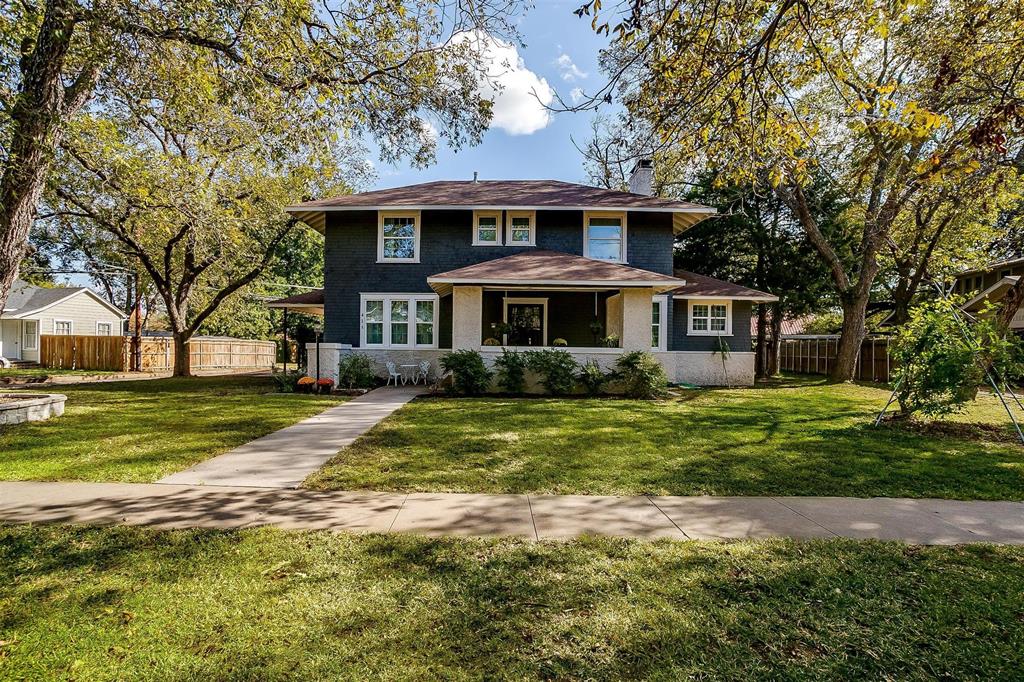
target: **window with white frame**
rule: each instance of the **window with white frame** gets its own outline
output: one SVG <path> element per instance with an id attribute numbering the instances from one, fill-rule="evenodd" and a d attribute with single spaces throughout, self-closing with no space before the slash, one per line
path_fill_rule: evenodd
<path id="1" fill-rule="evenodd" d="M 535 212 L 531 211 L 509 211 L 507 245 L 512 246 L 531 246 L 535 245 Z"/>
<path id="2" fill-rule="evenodd" d="M 626 218 L 625 213 L 587 212 L 585 216 L 584 255 L 589 258 L 614 262 L 626 262 Z"/>
<path id="3" fill-rule="evenodd" d="M 96 334 L 99 336 L 109 336 L 113 335 L 113 327 L 112 323 L 108 322 L 96 322 Z"/>
<path id="4" fill-rule="evenodd" d="M 54 327 L 53 328 L 54 335 L 73 335 L 73 325 L 72 321 L 66 320 L 55 320 L 53 322 Z"/>
<path id="5" fill-rule="evenodd" d="M 420 216 L 419 212 L 387 212 L 381 211 L 379 215 L 378 236 L 378 262 L 419 262 Z"/>
<path id="6" fill-rule="evenodd" d="M 731 306 L 730 301 L 724 300 L 722 301 L 690 301 L 689 328 L 688 333 L 692 335 L 732 335 L 730 310 Z"/>
<path id="7" fill-rule="evenodd" d="M 473 246 L 495 246 L 501 244 L 501 211 L 474 211 L 474 227 Z"/>
<path id="8" fill-rule="evenodd" d="M 437 319 L 438 297 L 432 294 L 361 294 L 361 336 L 360 343 L 361 347 L 397 348 L 408 347 L 437 347 Z"/>
<path id="9" fill-rule="evenodd" d="M 665 350 L 666 346 L 667 320 L 666 309 L 667 311 L 667 298 L 660 296 L 652 298 L 652 350 Z"/>
<path id="10" fill-rule="evenodd" d="M 23 323 L 23 350 L 38 350 L 38 321 L 34 320 L 25 320 Z"/>

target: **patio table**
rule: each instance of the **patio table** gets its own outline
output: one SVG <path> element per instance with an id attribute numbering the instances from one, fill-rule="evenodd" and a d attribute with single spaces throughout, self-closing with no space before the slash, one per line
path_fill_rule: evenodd
<path id="1" fill-rule="evenodd" d="M 418 364 L 415 363 L 411 364 L 400 364 L 399 367 L 402 371 L 403 377 L 403 384 L 406 384 L 411 379 L 416 386 L 418 383 L 418 376 L 416 372 L 419 368 Z"/>

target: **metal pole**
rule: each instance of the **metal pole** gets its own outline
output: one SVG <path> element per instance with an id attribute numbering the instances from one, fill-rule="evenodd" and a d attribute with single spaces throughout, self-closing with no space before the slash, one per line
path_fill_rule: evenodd
<path id="1" fill-rule="evenodd" d="M 874 426 L 878 426 L 885 413 L 894 401 L 896 398 L 897 392 L 903 377 L 898 381 L 897 381 L 887 402 L 874 421 Z"/>

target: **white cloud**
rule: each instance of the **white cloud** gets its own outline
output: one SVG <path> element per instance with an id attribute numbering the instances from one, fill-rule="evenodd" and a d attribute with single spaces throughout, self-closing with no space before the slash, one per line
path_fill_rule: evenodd
<path id="1" fill-rule="evenodd" d="M 551 113 L 546 107 L 554 98 L 554 92 L 546 80 L 527 68 L 515 45 L 482 33 L 464 33 L 457 39 L 474 41 L 474 45 L 483 52 L 488 76 L 481 86 L 481 94 L 494 102 L 491 126 L 503 130 L 511 135 L 529 135 L 549 125 L 552 119 Z"/>
<path id="2" fill-rule="evenodd" d="M 570 97 L 573 103 L 574 104 L 578 104 L 584 97 L 584 92 L 582 88 L 578 87 L 574 87 L 570 92 Z"/>
<path id="3" fill-rule="evenodd" d="M 582 80 L 587 78 L 589 74 L 583 71 L 576 65 L 568 54 L 563 53 L 554 61 L 559 69 L 563 80 L 567 82 L 574 82 L 578 80 Z"/>

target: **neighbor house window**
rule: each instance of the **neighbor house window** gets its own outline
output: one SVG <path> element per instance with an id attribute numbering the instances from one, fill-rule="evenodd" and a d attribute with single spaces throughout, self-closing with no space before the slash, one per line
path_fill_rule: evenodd
<path id="1" fill-rule="evenodd" d="M 54 335 L 73 335 L 73 325 L 72 321 L 64 320 L 54 320 Z"/>
<path id="2" fill-rule="evenodd" d="M 420 216 L 418 212 L 383 212 L 379 213 L 378 244 L 378 262 L 419 262 Z"/>
<path id="3" fill-rule="evenodd" d="M 666 304 L 666 297 L 655 297 L 652 302 L 652 350 L 664 350 L 666 345 L 665 330 L 667 329 Z"/>
<path id="4" fill-rule="evenodd" d="M 531 246 L 535 245 L 535 212 L 531 211 L 509 211 L 507 244 L 513 246 Z"/>
<path id="5" fill-rule="evenodd" d="M 364 347 L 437 347 L 436 317 L 438 296 L 431 294 L 361 294 L 361 308 L 362 312 L 360 345 Z"/>
<path id="6" fill-rule="evenodd" d="M 589 258 L 614 262 L 626 262 L 626 218 L 624 213 L 589 212 L 585 214 L 584 255 Z"/>
<path id="7" fill-rule="evenodd" d="M 38 321 L 34 320 L 25 320 L 23 330 L 23 350 L 38 350 Z"/>
<path id="8" fill-rule="evenodd" d="M 696 301 L 690 303 L 689 334 L 694 335 L 728 335 L 732 334 L 730 311 L 731 306 L 729 301 Z"/>
<path id="9" fill-rule="evenodd" d="M 96 334 L 99 336 L 111 336 L 113 333 L 113 327 L 112 323 L 108 322 L 96 322 Z"/>
<path id="10" fill-rule="evenodd" d="M 501 225 L 501 211 L 474 211 L 474 230 L 473 245 L 478 246 L 493 246 L 500 245 Z"/>
<path id="11" fill-rule="evenodd" d="M 1004 269 L 999 273 L 999 277 L 1000 279 L 1008 277 L 1012 274 L 1010 269 Z"/>

